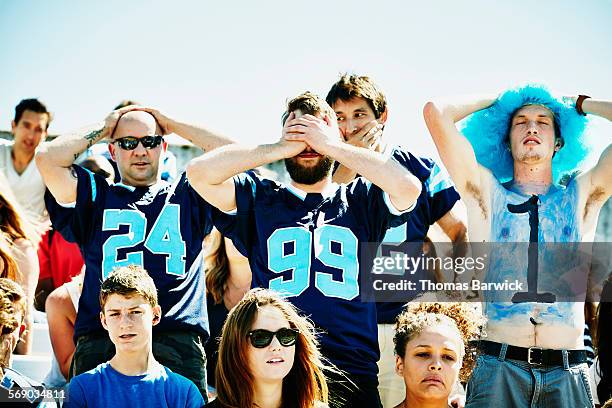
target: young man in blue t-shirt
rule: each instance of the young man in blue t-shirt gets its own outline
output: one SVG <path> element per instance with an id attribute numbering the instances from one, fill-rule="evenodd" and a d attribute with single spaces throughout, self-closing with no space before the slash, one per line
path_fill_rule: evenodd
<path id="1" fill-rule="evenodd" d="M 100 319 L 116 349 L 116 353 L 108 362 L 100 364 L 94 369 L 73 378 L 70 383 L 65 407 L 128 407 L 132 408 L 143 407 L 203 407 L 204 400 L 194 383 L 160 364 L 153 355 L 152 330 L 160 321 L 162 312 L 158 303 L 156 288 L 152 279 L 142 267 L 135 264 L 115 269 L 102 284 L 100 292 L 100 302 L 101 308 Z"/>

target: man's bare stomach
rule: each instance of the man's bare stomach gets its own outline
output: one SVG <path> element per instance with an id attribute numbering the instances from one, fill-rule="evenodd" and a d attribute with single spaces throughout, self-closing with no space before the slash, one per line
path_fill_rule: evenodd
<path id="1" fill-rule="evenodd" d="M 486 329 L 486 335 L 482 338 L 488 340 L 520 347 L 539 347 L 549 349 L 584 349 L 584 303 L 578 302 L 559 302 L 551 304 L 533 303 L 523 303 L 519 304 L 505 303 L 485 303 L 483 307 L 488 319 Z"/>

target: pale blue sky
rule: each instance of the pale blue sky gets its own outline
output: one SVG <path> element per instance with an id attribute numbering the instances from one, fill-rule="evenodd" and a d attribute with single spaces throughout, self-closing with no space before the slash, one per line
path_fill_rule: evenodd
<path id="1" fill-rule="evenodd" d="M 57 116 L 50 128 L 51 133 L 65 132 L 99 120 L 122 99 L 129 98 L 151 105 L 179 118 L 206 125 L 241 140 L 271 142 L 280 136 L 280 116 L 286 99 L 308 89 L 324 95 L 341 72 L 349 71 L 371 75 L 385 90 L 390 104 L 390 119 L 384 136 L 420 153 L 433 154 L 434 150 L 423 123 L 421 110 L 428 97 L 462 93 L 494 93 L 523 81 L 540 81 L 568 94 L 584 93 L 612 99 L 612 46 L 612 1 L 603 1 L 400 1 L 163 1 L 30 1 L 0 0 L 0 50 L 3 60 L 0 71 L 0 129 L 9 129 L 15 104 L 24 97 L 40 97 Z M 594 126 L 601 145 L 610 142 L 611 125 L 603 122 Z"/>

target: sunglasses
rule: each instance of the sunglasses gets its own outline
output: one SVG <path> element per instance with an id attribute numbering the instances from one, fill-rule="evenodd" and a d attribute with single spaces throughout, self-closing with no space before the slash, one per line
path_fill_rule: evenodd
<path id="1" fill-rule="evenodd" d="M 159 146 L 163 141 L 163 137 L 157 135 L 155 136 L 146 136 L 139 138 L 133 136 L 129 136 L 118 139 L 113 142 L 117 144 L 121 149 L 129 151 L 136 149 L 136 148 L 140 142 L 144 148 L 149 149 L 155 148 Z"/>
<path id="2" fill-rule="evenodd" d="M 251 343 L 256 348 L 262 348 L 266 347 L 271 343 L 274 335 L 282 346 L 287 347 L 294 345 L 298 336 L 299 332 L 297 329 L 286 328 L 282 328 L 277 331 L 273 332 L 263 329 L 254 330 L 248 333 Z"/>

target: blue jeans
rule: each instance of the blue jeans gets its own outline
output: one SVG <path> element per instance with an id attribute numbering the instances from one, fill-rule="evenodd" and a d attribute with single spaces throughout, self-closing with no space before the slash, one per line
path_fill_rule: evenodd
<path id="1" fill-rule="evenodd" d="M 522 361 L 505 359 L 505 353 L 506 347 L 502 347 L 499 357 L 482 354 L 478 357 L 476 365 L 468 384 L 465 408 L 507 408 L 593 408 L 594 404 L 589 385 L 588 365 L 585 363 L 569 367 L 566 356 L 564 366 L 546 366 L 538 367 Z"/>

